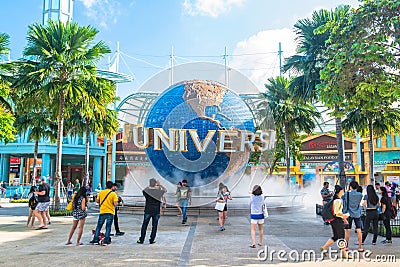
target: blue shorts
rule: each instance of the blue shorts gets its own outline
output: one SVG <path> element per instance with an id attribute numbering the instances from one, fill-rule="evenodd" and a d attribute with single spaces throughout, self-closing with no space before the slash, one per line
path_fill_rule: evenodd
<path id="1" fill-rule="evenodd" d="M 356 218 L 352 217 L 348 217 L 347 219 L 348 223 L 349 224 L 345 226 L 345 229 L 351 229 L 352 225 L 353 220 L 356 227 L 356 229 L 361 229 L 362 227 L 362 222 L 360 217 Z"/>

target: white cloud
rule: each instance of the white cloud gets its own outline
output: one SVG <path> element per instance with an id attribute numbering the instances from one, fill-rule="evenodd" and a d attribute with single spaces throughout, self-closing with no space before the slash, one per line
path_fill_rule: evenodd
<path id="1" fill-rule="evenodd" d="M 95 0 L 81 0 L 85 6 L 85 7 L 90 8 L 91 8 L 91 6 L 97 1 Z"/>
<path id="2" fill-rule="evenodd" d="M 278 29 L 261 31 L 245 40 L 238 42 L 233 52 L 227 54 L 232 54 L 232 57 L 230 57 L 229 66 L 240 71 L 248 76 L 256 85 L 260 90 L 265 91 L 264 86 L 268 78 L 279 76 L 279 60 L 278 53 L 280 41 L 282 45 L 282 64 L 284 63 L 284 59 L 296 53 L 295 33 L 291 30 L 286 28 L 284 29 Z"/>
<path id="3" fill-rule="evenodd" d="M 192 16 L 200 15 L 205 16 L 210 16 L 215 18 L 222 14 L 227 12 L 234 6 L 242 6 L 245 0 L 184 0 L 183 5 L 184 11 L 188 14 Z"/>
<path id="4" fill-rule="evenodd" d="M 89 18 L 93 19 L 98 22 L 101 27 L 107 28 L 109 24 L 116 24 L 118 20 L 118 17 L 122 15 L 122 6 L 119 0 L 80 0 L 84 5 L 87 9 L 85 13 Z"/>

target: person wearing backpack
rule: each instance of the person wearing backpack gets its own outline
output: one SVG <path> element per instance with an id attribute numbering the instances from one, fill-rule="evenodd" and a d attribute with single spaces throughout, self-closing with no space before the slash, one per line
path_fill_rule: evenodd
<path id="1" fill-rule="evenodd" d="M 348 247 L 349 242 L 351 229 L 353 221 L 354 221 L 355 226 L 358 239 L 358 252 L 364 252 L 364 249 L 362 247 L 362 233 L 361 229 L 362 227 L 362 223 L 361 219 L 362 209 L 360 204 L 363 197 L 361 192 L 356 192 L 359 186 L 356 181 L 351 181 L 349 185 L 349 190 L 343 196 L 343 213 L 349 213 L 350 215 L 348 218 L 348 223 L 345 227 L 345 239 Z"/>
<path id="2" fill-rule="evenodd" d="M 376 242 L 378 234 L 378 221 L 379 219 L 378 208 L 380 204 L 379 198 L 373 186 L 368 184 L 367 189 L 367 193 L 364 197 L 364 205 L 366 208 L 366 215 L 364 228 L 362 241 L 363 245 L 368 234 L 371 221 L 373 224 L 373 236 L 372 245 L 376 245 Z"/>
<path id="3" fill-rule="evenodd" d="M 390 224 L 391 215 L 391 210 L 392 204 L 387 192 L 386 187 L 380 187 L 379 193 L 381 194 L 381 202 L 382 218 L 385 229 L 386 235 L 386 239 L 380 243 L 386 244 L 387 243 L 391 244 L 392 242 L 392 234 Z"/>
<path id="4" fill-rule="evenodd" d="M 106 223 L 106 230 L 105 234 L 104 245 L 109 245 L 111 242 L 110 238 L 111 230 L 111 225 L 112 227 L 115 212 L 115 208 L 118 204 L 118 198 L 116 193 L 111 190 L 114 183 L 108 180 L 106 184 L 106 189 L 99 192 L 97 196 L 96 202 L 99 203 L 99 210 L 100 212 L 93 240 L 90 241 L 91 244 L 95 244 L 99 243 L 100 232 L 105 221 Z"/>
<path id="5" fill-rule="evenodd" d="M 35 210 L 38 203 L 37 196 L 35 195 L 35 191 L 37 190 L 36 186 L 32 186 L 28 194 L 28 200 L 29 212 L 28 219 L 26 225 L 27 228 L 31 222 L 31 228 L 33 228 L 34 223 L 35 219 L 34 210 Z"/>
<path id="6" fill-rule="evenodd" d="M 343 208 L 342 199 L 341 199 L 344 194 L 344 189 L 339 185 L 335 185 L 335 188 L 333 198 L 331 202 L 326 205 L 331 205 L 332 214 L 334 219 L 330 222 L 332 228 L 333 236 L 326 242 L 324 246 L 321 247 L 321 253 L 326 253 L 329 246 L 336 242 L 337 240 L 344 239 L 345 235 L 344 224 L 348 224 L 347 219 L 349 216 L 349 214 L 343 214 Z M 348 257 L 346 253 L 345 247 L 341 248 L 342 257 L 346 258 Z"/>

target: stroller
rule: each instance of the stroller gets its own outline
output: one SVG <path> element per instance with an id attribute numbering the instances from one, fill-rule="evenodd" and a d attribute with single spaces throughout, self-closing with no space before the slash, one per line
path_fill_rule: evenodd
<path id="1" fill-rule="evenodd" d="M 105 239 L 105 234 L 102 232 L 100 232 L 99 236 L 99 240 L 98 244 L 104 246 L 105 244 L 104 245 Z M 92 229 L 92 234 L 95 235 L 96 231 L 97 230 Z M 111 243 L 111 236 L 109 242 Z"/>

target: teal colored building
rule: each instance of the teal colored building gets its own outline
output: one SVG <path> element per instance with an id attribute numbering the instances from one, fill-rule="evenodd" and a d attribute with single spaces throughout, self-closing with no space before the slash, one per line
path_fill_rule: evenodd
<path id="1" fill-rule="evenodd" d="M 32 184 L 34 179 L 32 178 L 33 168 L 33 164 L 34 142 L 28 140 L 29 131 L 24 133 L 19 133 L 15 141 L 7 144 L 0 143 L 0 181 L 5 184 L 11 189 L 19 185 L 25 185 Z M 82 137 L 69 135 L 63 139 L 62 160 L 62 180 L 64 185 L 69 181 L 73 182 L 77 179 L 81 182 L 84 175 L 85 165 L 85 136 Z M 90 149 L 89 170 L 90 182 L 94 190 L 100 182 L 105 187 L 107 173 L 107 140 L 90 133 L 89 143 Z M 49 183 L 53 184 L 56 162 L 56 152 L 57 148 L 56 144 L 52 144 L 46 139 L 39 140 L 37 170 L 37 178 L 43 176 L 47 178 Z M 73 8 L 74 0 L 43 0 L 43 9 L 42 24 L 46 24 L 49 19 L 65 22 L 72 20 Z M 128 82 L 134 80 L 130 76 L 106 70 L 98 70 L 98 76 L 117 82 Z M 7 194 L 14 193 L 10 189 Z"/>

